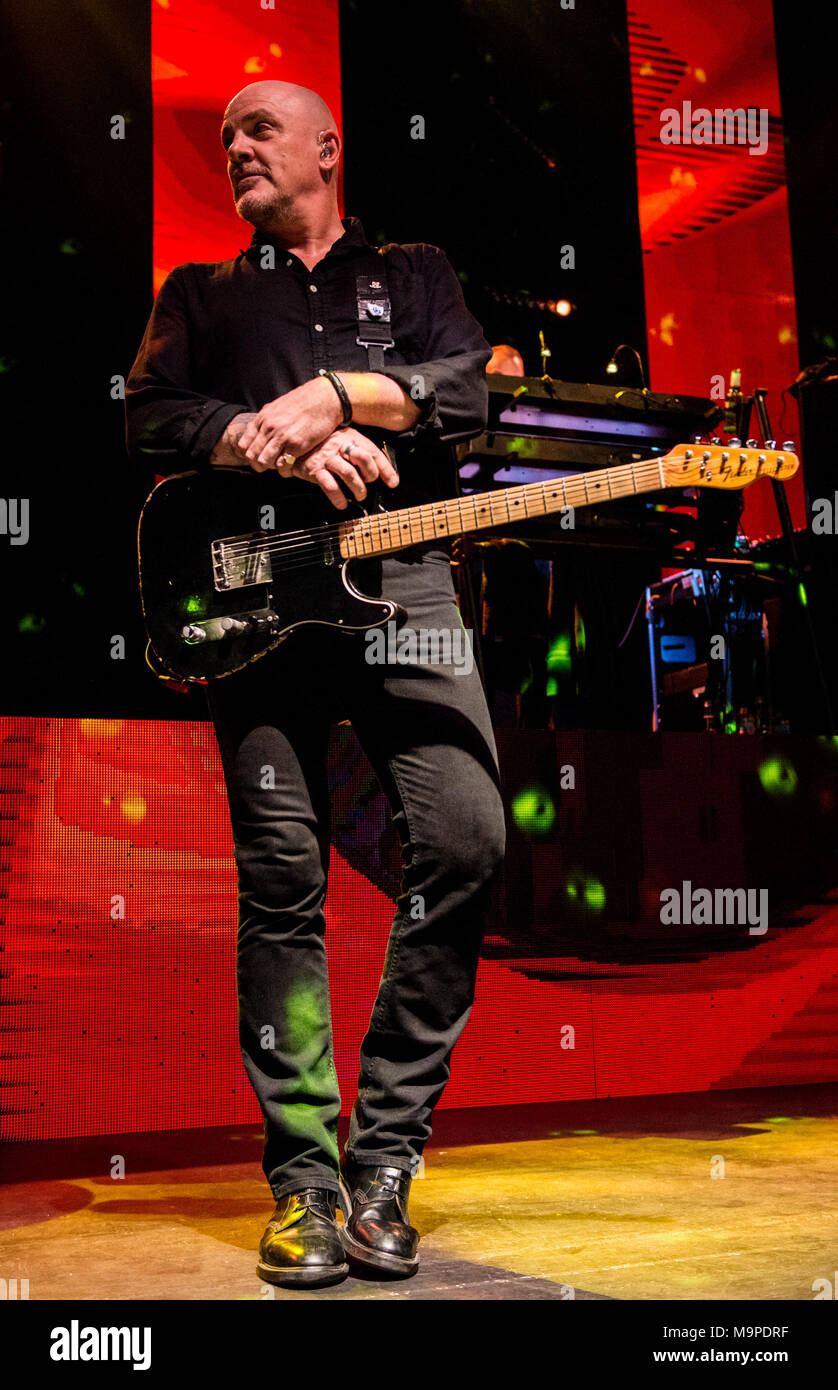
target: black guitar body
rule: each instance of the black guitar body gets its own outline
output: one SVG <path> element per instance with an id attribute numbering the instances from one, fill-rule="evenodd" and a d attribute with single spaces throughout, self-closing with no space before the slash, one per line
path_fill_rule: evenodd
<path id="1" fill-rule="evenodd" d="M 339 513 L 313 484 L 302 483 L 302 495 L 273 473 L 258 474 L 248 469 L 179 474 L 159 483 L 145 503 L 139 522 L 138 539 L 141 596 L 146 627 L 159 671 L 190 681 L 223 678 L 262 656 L 301 627 L 312 624 L 344 632 L 364 631 L 403 619 L 403 611 L 394 602 L 364 596 L 353 584 L 347 569 L 354 562 L 342 559 L 337 547 L 337 524 L 365 512 L 356 502 Z"/>

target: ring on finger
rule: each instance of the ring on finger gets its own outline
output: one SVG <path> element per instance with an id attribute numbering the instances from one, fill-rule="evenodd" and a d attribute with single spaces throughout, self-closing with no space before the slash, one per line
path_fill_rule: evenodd
<path id="1" fill-rule="evenodd" d="M 284 452 L 281 456 L 281 462 L 287 466 L 292 467 L 296 461 L 296 457 Z"/>
<path id="2" fill-rule="evenodd" d="M 344 458 L 348 458 L 351 452 L 354 447 L 353 443 L 348 442 L 341 451 Z"/>

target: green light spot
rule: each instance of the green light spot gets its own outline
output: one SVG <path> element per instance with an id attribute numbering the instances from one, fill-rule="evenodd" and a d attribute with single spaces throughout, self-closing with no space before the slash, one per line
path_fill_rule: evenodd
<path id="1" fill-rule="evenodd" d="M 286 1001 L 286 1034 L 289 1045 L 296 1051 L 300 1051 L 310 1046 L 326 1023 L 318 991 L 310 986 L 302 986 L 290 991 Z"/>
<path id="2" fill-rule="evenodd" d="M 545 691 L 546 696 L 550 697 L 552 696 L 556 696 L 558 692 L 558 685 L 556 679 L 552 676 L 547 679 Z"/>
<path id="3" fill-rule="evenodd" d="M 546 833 L 553 827 L 556 817 L 555 804 L 547 791 L 541 786 L 532 786 L 526 788 L 513 798 L 511 806 L 513 819 L 517 827 L 527 833 Z"/>
<path id="4" fill-rule="evenodd" d="M 39 615 L 29 613 L 22 616 L 18 623 L 18 631 L 25 634 L 40 633 L 46 625 L 46 620 Z"/>
<path id="5" fill-rule="evenodd" d="M 791 1117 L 769 1117 L 764 1120 L 764 1123 L 777 1124 L 791 1123 Z"/>
<path id="6" fill-rule="evenodd" d="M 607 897 L 604 886 L 599 880 L 592 876 L 577 872 L 570 876 L 566 884 L 566 893 L 569 899 L 574 902 L 582 901 L 587 909 L 593 912 L 601 912 L 606 905 Z"/>
<path id="7" fill-rule="evenodd" d="M 803 583 L 801 581 L 798 585 L 798 598 L 801 606 L 806 607 L 808 604 L 808 598 L 806 589 Z"/>
<path id="8" fill-rule="evenodd" d="M 599 881 L 591 879 L 586 882 L 584 893 L 586 905 L 594 910 L 600 911 L 605 905 L 606 899 L 606 895 L 604 887 Z"/>
<path id="9" fill-rule="evenodd" d="M 517 436 L 510 439 L 507 446 L 507 456 L 513 455 L 518 458 L 537 457 L 539 453 L 539 440 L 535 438 L 529 439 L 521 436 Z"/>
<path id="10" fill-rule="evenodd" d="M 185 598 L 182 603 L 182 610 L 186 613 L 192 615 L 202 612 L 203 608 L 203 604 L 200 596 L 194 595 L 190 595 Z"/>
<path id="11" fill-rule="evenodd" d="M 72 590 L 75 595 L 80 598 L 84 597 L 85 591 L 81 584 L 77 582 L 73 582 L 72 586 Z"/>
<path id="12" fill-rule="evenodd" d="M 557 635 L 552 642 L 547 654 L 546 663 L 548 670 L 561 672 L 567 674 L 572 670 L 571 645 L 570 633 L 565 632 Z"/>
<path id="13" fill-rule="evenodd" d="M 764 790 L 771 797 L 793 795 L 797 788 L 798 778 L 794 767 L 788 759 L 781 757 L 766 759 L 759 767 L 759 777 Z"/>

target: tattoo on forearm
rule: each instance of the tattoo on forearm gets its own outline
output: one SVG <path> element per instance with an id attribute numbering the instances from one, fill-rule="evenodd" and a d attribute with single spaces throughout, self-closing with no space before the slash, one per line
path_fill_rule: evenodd
<path id="1" fill-rule="evenodd" d="M 256 412 L 251 412 L 237 415 L 228 426 L 228 434 L 229 442 L 235 445 L 239 440 L 247 425 L 255 418 Z"/>

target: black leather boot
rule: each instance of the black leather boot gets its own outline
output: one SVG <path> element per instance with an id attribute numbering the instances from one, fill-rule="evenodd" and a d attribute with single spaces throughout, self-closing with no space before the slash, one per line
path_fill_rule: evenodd
<path id="1" fill-rule="evenodd" d="M 338 1194 L 327 1188 L 309 1187 L 280 1198 L 261 1240 L 257 1272 L 262 1279 L 273 1284 L 289 1287 L 307 1287 L 338 1282 L 348 1274 L 349 1267 L 346 1261 L 335 1217 Z"/>
<path id="2" fill-rule="evenodd" d="M 417 1251 L 420 1238 L 419 1233 L 409 1222 L 408 1197 L 412 1179 L 410 1173 L 398 1167 L 383 1165 L 362 1166 L 345 1157 L 341 1172 L 351 1200 L 351 1215 L 340 1231 L 340 1239 L 350 1262 L 378 1272 L 406 1275 L 414 1273 L 420 1263 Z"/>

